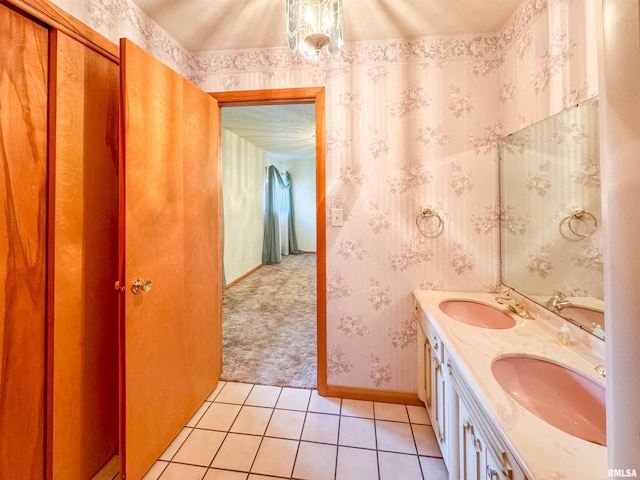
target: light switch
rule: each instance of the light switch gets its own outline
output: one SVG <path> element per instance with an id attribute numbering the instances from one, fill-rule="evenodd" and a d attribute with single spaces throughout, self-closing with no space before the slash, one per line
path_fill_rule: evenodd
<path id="1" fill-rule="evenodd" d="M 332 211 L 331 219 L 332 217 L 332 226 L 343 226 L 343 210 L 340 208 L 332 208 L 331 213 Z"/>

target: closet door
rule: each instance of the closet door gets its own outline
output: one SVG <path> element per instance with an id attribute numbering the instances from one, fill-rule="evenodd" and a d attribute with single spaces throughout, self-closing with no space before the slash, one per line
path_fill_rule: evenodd
<path id="1" fill-rule="evenodd" d="M 0 323 L 0 479 L 42 479 L 44 474 L 45 374 L 47 205 L 47 105 L 48 31 L 44 28 L 0 4 L 0 160 L 0 216 L 0 302 L 4 305 Z"/>
<path id="2" fill-rule="evenodd" d="M 127 40 L 121 40 L 121 115 L 122 161 L 120 177 L 123 181 L 122 270 L 119 276 L 123 290 L 121 296 L 121 362 L 122 374 L 121 423 L 121 453 L 127 480 L 138 480 L 143 476 L 217 384 L 221 365 L 221 248 L 217 229 L 220 225 L 218 146 L 220 113 L 216 101 L 170 69 Z M 132 284 L 137 280 L 137 293 L 132 292 Z"/>
<path id="3" fill-rule="evenodd" d="M 49 326 L 49 416 L 51 479 L 85 480 L 93 477 L 118 451 L 118 296 L 112 284 L 117 277 L 118 233 L 118 118 L 119 70 L 117 64 L 61 32 L 51 31 L 51 82 L 55 92 L 51 125 L 52 143 L 51 186 L 55 199 L 51 228 L 54 240 L 50 251 L 53 273 L 50 288 L 53 294 L 51 322 Z"/>

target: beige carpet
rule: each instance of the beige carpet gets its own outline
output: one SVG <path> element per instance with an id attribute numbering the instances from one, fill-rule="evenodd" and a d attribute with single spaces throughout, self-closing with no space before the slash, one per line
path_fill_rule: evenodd
<path id="1" fill-rule="evenodd" d="M 316 271 L 316 254 L 286 255 L 280 264 L 265 265 L 223 293 L 223 363 L 222 380 L 243 382 L 267 385 L 307 388 L 317 388 Z"/>

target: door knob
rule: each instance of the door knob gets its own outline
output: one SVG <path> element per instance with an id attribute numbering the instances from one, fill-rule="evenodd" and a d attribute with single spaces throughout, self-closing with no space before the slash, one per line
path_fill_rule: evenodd
<path id="1" fill-rule="evenodd" d="M 132 283 L 131 289 L 134 294 L 142 293 L 150 291 L 152 284 L 152 282 L 148 280 L 145 281 L 144 279 L 140 278 L 136 278 Z"/>

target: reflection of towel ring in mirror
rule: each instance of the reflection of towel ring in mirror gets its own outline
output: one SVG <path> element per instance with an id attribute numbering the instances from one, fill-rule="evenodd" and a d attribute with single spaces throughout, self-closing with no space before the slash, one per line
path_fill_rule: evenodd
<path id="1" fill-rule="evenodd" d="M 598 227 L 598 223 L 596 217 L 592 214 L 588 212 L 583 209 L 576 209 L 564 220 L 568 220 L 567 224 L 570 231 L 575 235 L 580 237 L 585 238 L 591 235 L 596 231 Z M 574 222 L 581 222 L 585 223 L 588 218 L 592 219 L 593 224 L 593 228 L 587 233 L 579 233 L 576 229 L 577 224 Z"/>
<path id="2" fill-rule="evenodd" d="M 433 210 L 429 208 L 423 208 L 418 214 L 416 218 L 416 226 L 422 235 L 429 237 L 435 236 L 440 233 L 443 226 L 442 218 Z M 431 223 L 431 219 L 435 219 L 436 223 L 435 228 L 425 229 L 424 222 Z"/>

